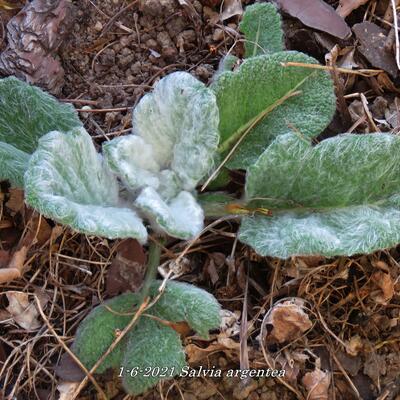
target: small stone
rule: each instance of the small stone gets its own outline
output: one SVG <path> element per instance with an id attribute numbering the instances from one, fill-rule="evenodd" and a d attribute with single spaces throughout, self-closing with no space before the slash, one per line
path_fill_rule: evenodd
<path id="1" fill-rule="evenodd" d="M 90 106 L 86 105 L 82 107 L 82 110 L 86 111 L 86 110 L 90 111 L 88 110 L 92 110 L 92 108 Z M 87 118 L 89 117 L 89 113 L 85 112 L 82 112 L 81 115 L 83 118 Z"/>
<path id="2" fill-rule="evenodd" d="M 126 35 L 121 37 L 120 42 L 121 46 L 126 47 L 130 46 L 129 45 L 132 41 L 130 36 L 132 35 Z"/>
<path id="3" fill-rule="evenodd" d="M 261 399 L 259 400 L 277 400 L 276 394 L 273 392 L 269 391 L 261 394 L 259 398 Z"/>
<path id="4" fill-rule="evenodd" d="M 186 30 L 185 30 L 182 32 L 180 34 L 184 40 L 185 42 L 192 43 L 196 41 L 196 34 L 194 30 L 190 29 Z"/>
<path id="5" fill-rule="evenodd" d="M 218 365 L 222 368 L 225 368 L 228 364 L 228 360 L 227 362 L 226 358 L 222 357 L 219 357 L 218 361 Z"/>
<path id="6" fill-rule="evenodd" d="M 120 115 L 120 113 L 116 112 L 107 112 L 105 118 L 105 123 L 109 126 L 111 126 L 117 119 Z"/>
<path id="7" fill-rule="evenodd" d="M 197 398 L 194 394 L 185 392 L 183 396 L 184 400 L 197 400 Z"/>
<path id="8" fill-rule="evenodd" d="M 182 16 L 178 15 L 173 17 L 172 17 L 170 21 L 167 25 L 166 28 L 171 38 L 174 38 L 186 28 L 187 22 Z"/>
<path id="9" fill-rule="evenodd" d="M 200 78 L 205 80 L 209 79 L 212 74 L 212 72 L 208 70 L 205 66 L 201 65 L 195 69 L 195 74 Z"/>
<path id="10" fill-rule="evenodd" d="M 213 41 L 217 42 L 222 41 L 224 37 L 224 33 L 222 29 L 218 28 L 214 31 L 212 38 L 213 38 Z"/>
<path id="11" fill-rule="evenodd" d="M 153 39 L 150 39 L 146 41 L 146 46 L 150 49 L 157 49 L 159 46 L 157 41 Z"/>
<path id="12" fill-rule="evenodd" d="M 201 392 L 200 390 L 197 394 L 197 399 L 200 400 L 207 400 L 215 394 L 217 393 L 217 386 L 214 384 L 210 383 L 201 386 Z"/>
<path id="13" fill-rule="evenodd" d="M 238 385 L 234 388 L 233 395 L 234 399 L 237 400 L 243 400 L 248 399 L 251 393 L 257 389 L 258 385 L 257 381 L 253 379 L 243 386 L 243 381 Z"/>
<path id="14" fill-rule="evenodd" d="M 162 31 L 157 34 L 157 40 L 161 47 L 164 48 L 171 47 L 174 45 L 172 40 L 168 33 L 166 31 Z"/>
<path id="15" fill-rule="evenodd" d="M 95 30 L 99 32 L 102 31 L 103 27 L 102 23 L 99 21 L 97 21 L 94 27 Z"/>
<path id="16" fill-rule="evenodd" d="M 170 59 L 174 58 L 177 54 L 177 49 L 173 47 L 168 47 L 170 48 L 163 48 L 162 50 L 162 54 L 166 59 Z"/>
<path id="17" fill-rule="evenodd" d="M 162 8 L 160 3 L 159 0 L 141 0 L 140 3 L 139 8 L 144 14 L 148 14 L 154 16 L 161 16 L 162 14 Z"/>

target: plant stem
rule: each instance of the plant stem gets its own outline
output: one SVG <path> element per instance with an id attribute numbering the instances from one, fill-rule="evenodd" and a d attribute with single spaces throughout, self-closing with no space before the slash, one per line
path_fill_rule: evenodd
<path id="1" fill-rule="evenodd" d="M 160 264 L 161 248 L 164 242 L 163 238 L 159 240 L 152 241 L 149 246 L 148 260 L 147 265 L 146 274 L 142 288 L 140 292 L 140 299 L 139 304 L 145 300 L 149 293 L 150 287 L 155 278 L 157 274 L 157 268 Z"/>

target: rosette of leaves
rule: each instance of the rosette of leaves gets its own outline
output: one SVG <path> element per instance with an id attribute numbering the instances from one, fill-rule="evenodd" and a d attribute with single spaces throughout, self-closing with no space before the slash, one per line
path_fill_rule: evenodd
<path id="1" fill-rule="evenodd" d="M 40 137 L 54 130 L 65 132 L 75 127 L 82 126 L 75 110 L 71 105 L 59 103 L 55 98 L 36 87 L 32 86 L 13 77 L 0 79 L 0 180 L 9 180 L 12 185 L 22 188 L 24 183 L 23 177 L 26 170 L 30 156 L 36 149 Z"/>
<path id="2" fill-rule="evenodd" d="M 220 306 L 213 296 L 205 291 L 185 283 L 169 281 L 166 286 L 158 301 L 141 316 L 136 324 L 99 366 L 95 372 L 101 373 L 109 369 L 116 369 L 121 372 L 124 387 L 129 394 L 140 394 L 157 383 L 160 379 L 172 377 L 178 375 L 186 364 L 184 352 L 179 334 L 173 328 L 173 323 L 184 322 L 194 331 L 202 337 L 207 337 L 210 330 L 220 327 Z M 101 357 L 107 351 L 119 332 L 127 326 L 133 317 L 140 302 L 140 295 L 133 293 L 126 293 L 109 300 L 97 307 L 83 320 L 78 329 L 72 349 L 75 354 L 87 369 L 91 369 Z M 161 281 L 154 281 L 150 288 L 150 295 L 157 295 Z M 159 369 L 160 373 L 153 376 L 145 370 Z M 132 369 L 138 373 L 131 374 Z"/>
<path id="3" fill-rule="evenodd" d="M 219 128 L 220 132 L 219 153 L 225 156 L 229 154 L 230 158 L 226 165 L 232 169 L 246 169 L 255 162 L 275 137 L 286 133 L 294 128 L 307 137 L 316 137 L 329 124 L 335 111 L 335 98 L 332 80 L 327 72 L 309 67 L 318 62 L 313 58 L 295 51 L 284 51 L 280 16 L 273 4 L 259 3 L 246 8 L 240 27 L 245 36 L 245 59 L 235 71 L 219 71 L 212 87 L 216 95 L 220 116 Z M 291 62 L 298 66 L 287 66 Z"/>
<path id="4" fill-rule="evenodd" d="M 323 141 L 314 147 L 309 139 L 290 133 L 278 137 L 265 151 L 256 163 L 248 169 L 246 180 L 246 197 L 249 204 L 258 207 L 266 207 L 273 210 L 273 217 L 257 215 L 244 217 L 239 234 L 240 240 L 254 248 L 259 254 L 286 258 L 290 256 L 317 254 L 328 256 L 368 253 L 393 246 L 400 242 L 400 138 L 390 134 L 344 134 Z"/>
<path id="5" fill-rule="evenodd" d="M 152 92 L 143 97 L 133 112 L 133 134 L 118 138 L 104 144 L 103 151 L 111 169 L 121 180 L 127 189 L 135 196 L 135 205 L 147 215 L 156 229 L 178 238 L 187 239 L 196 236 L 203 227 L 204 214 L 194 195 L 195 186 L 211 170 L 219 139 L 218 129 L 219 114 L 214 93 L 202 83 L 186 72 L 175 72 L 159 81 Z"/>
<path id="6" fill-rule="evenodd" d="M 56 221 L 70 226 L 80 232 L 112 238 L 135 238 L 144 243 L 147 238 L 147 231 L 140 217 L 146 216 L 156 231 L 162 231 L 179 238 L 188 239 L 199 233 L 203 226 L 204 214 L 194 195 L 195 186 L 211 167 L 218 143 L 218 110 L 214 93 L 188 73 L 178 72 L 161 79 L 152 92 L 142 98 L 133 113 L 134 134 L 116 139 L 103 146 L 107 161 L 97 152 L 89 134 L 82 128 L 76 128 L 67 133 L 57 130 L 52 131 L 32 143 L 37 148 L 27 165 L 25 184 L 26 202 L 44 215 Z M 117 177 L 125 188 L 124 196 L 120 195 L 121 189 Z M 43 114 L 40 107 L 36 119 Z M 47 124 L 39 130 L 46 129 Z"/>

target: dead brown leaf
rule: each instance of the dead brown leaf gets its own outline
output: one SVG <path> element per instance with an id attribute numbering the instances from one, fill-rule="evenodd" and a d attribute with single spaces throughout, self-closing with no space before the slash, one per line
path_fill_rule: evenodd
<path id="1" fill-rule="evenodd" d="M 377 79 L 379 86 L 386 90 L 390 92 L 400 93 L 400 89 L 398 87 L 397 88 L 393 82 L 385 72 L 382 72 L 377 75 Z"/>
<path id="2" fill-rule="evenodd" d="M 318 30 L 325 32 L 341 39 L 344 39 L 352 35 L 349 27 L 342 17 L 338 15 L 334 9 L 325 2 L 321 0 L 299 0 L 295 1 L 291 0 L 277 0 L 277 2 L 283 10 L 293 17 L 297 18 L 305 25 Z"/>
<path id="3" fill-rule="evenodd" d="M 242 4 L 240 0 L 224 0 L 223 4 L 223 8 L 222 12 L 220 16 L 221 21 L 224 21 L 234 16 L 243 14 L 243 9 Z"/>
<path id="4" fill-rule="evenodd" d="M 18 278 L 22 277 L 23 270 L 27 255 L 28 247 L 22 246 L 20 249 L 14 252 L 8 265 L 6 268 L 0 268 L 0 283 L 6 283 Z"/>
<path id="5" fill-rule="evenodd" d="M 29 297 L 27 293 L 14 291 L 9 291 L 5 293 L 10 304 L 5 308 L 10 314 L 15 322 L 21 327 L 26 330 L 33 330 L 38 329 L 42 325 L 38 318 L 39 313 L 34 303 L 29 301 Z"/>
<path id="6" fill-rule="evenodd" d="M 73 396 L 76 390 L 80 383 L 81 382 L 62 382 L 58 384 L 57 389 L 60 394 L 60 396 L 58 400 L 69 400 L 73 399 Z"/>
<path id="7" fill-rule="evenodd" d="M 362 5 L 367 3 L 370 0 L 341 0 L 339 1 L 339 5 L 336 10 L 336 11 L 340 16 L 344 18 L 351 14 L 352 10 L 353 11 Z"/>
<path id="8" fill-rule="evenodd" d="M 14 188 L 10 188 L 9 191 L 9 197 L 5 205 L 10 210 L 12 215 L 13 215 L 19 212 L 23 209 L 24 205 L 24 191 L 21 189 Z"/>
<path id="9" fill-rule="evenodd" d="M 64 353 L 61 358 L 59 364 L 55 367 L 55 372 L 58 377 L 65 381 L 74 382 L 79 382 L 85 377 L 85 373 L 83 371 L 73 359 L 69 353 Z"/>
<path id="10" fill-rule="evenodd" d="M 382 271 L 378 271 L 372 274 L 371 280 L 380 290 L 371 292 L 371 296 L 376 303 L 384 305 L 388 304 L 392 298 L 394 294 L 394 282 L 390 274 L 386 272 Z"/>
<path id="11" fill-rule="evenodd" d="M 222 338 L 217 341 L 211 344 L 206 348 L 202 348 L 194 344 L 190 344 L 185 347 L 185 351 L 188 357 L 188 364 L 195 364 L 200 361 L 207 357 L 212 353 L 215 353 L 221 351 L 233 351 L 238 354 L 240 350 L 240 344 L 229 338 Z"/>
<path id="12" fill-rule="evenodd" d="M 388 363 L 385 355 L 376 354 L 375 352 L 371 352 L 366 354 L 365 361 L 363 367 L 363 373 L 371 378 L 375 383 L 379 381 L 382 376 L 386 375 L 387 371 Z"/>
<path id="13" fill-rule="evenodd" d="M 30 210 L 29 209 L 27 217 L 27 228 L 24 235 L 23 239 L 21 241 L 24 246 L 30 247 L 35 244 L 40 246 L 47 242 L 47 240 L 51 237 L 52 229 L 49 224 L 44 217 L 37 213 Z"/>
<path id="14" fill-rule="evenodd" d="M 352 356 L 357 356 L 359 353 L 364 347 L 361 337 L 358 334 L 350 338 L 350 340 L 346 342 L 346 346 L 345 349 L 348 354 Z"/>
<path id="15" fill-rule="evenodd" d="M 145 271 L 146 257 L 143 248 L 137 240 L 132 239 L 128 239 L 121 242 L 118 246 L 116 255 L 112 262 L 107 274 L 106 285 L 106 293 L 110 296 L 115 296 L 126 291 L 136 291 L 141 287 Z"/>
<path id="16" fill-rule="evenodd" d="M 336 358 L 340 365 L 348 374 L 352 376 L 356 376 L 360 370 L 360 369 L 362 365 L 362 360 L 360 356 L 351 356 L 340 350 L 339 349 L 336 353 Z M 340 371 L 340 368 L 335 368 Z"/>
<path id="17" fill-rule="evenodd" d="M 11 10 L 22 8 L 23 4 L 23 3 L 17 0 L 7 0 L 9 1 L 4 0 L 0 0 L 0 9 Z"/>
<path id="18" fill-rule="evenodd" d="M 4 268 L 8 265 L 11 256 L 9 251 L 4 250 L 0 250 L 0 269 L 3 268 Z"/>
<path id="19" fill-rule="evenodd" d="M 312 372 L 306 373 L 302 379 L 302 382 L 308 393 L 307 400 L 328 400 L 329 396 L 329 387 L 331 378 L 331 374 L 327 371 L 323 371 L 317 368 Z"/>
<path id="20" fill-rule="evenodd" d="M 285 379 L 292 382 L 296 382 L 301 370 L 304 370 L 305 363 L 309 358 L 309 356 L 303 353 L 298 352 L 294 351 L 295 352 L 286 352 L 285 355 L 281 354 L 276 357 L 276 362 L 282 367 L 280 368 L 285 370 Z"/>
<path id="21" fill-rule="evenodd" d="M 312 324 L 308 316 L 304 310 L 304 300 L 297 298 L 289 300 L 274 305 L 264 319 L 263 326 L 269 326 L 271 329 L 263 339 L 269 342 L 274 342 L 283 343 L 288 341 L 292 341 L 298 338 L 306 331 L 312 327 Z M 268 329 L 263 329 L 265 333 Z"/>

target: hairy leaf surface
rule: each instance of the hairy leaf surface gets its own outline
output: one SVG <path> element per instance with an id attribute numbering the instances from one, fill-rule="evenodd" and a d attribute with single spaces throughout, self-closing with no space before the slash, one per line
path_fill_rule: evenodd
<path id="1" fill-rule="evenodd" d="M 227 165 L 231 168 L 246 168 L 254 163 L 273 139 L 277 136 L 289 132 L 292 125 L 304 135 L 311 137 L 318 135 L 329 123 L 335 110 L 335 99 L 332 82 L 328 74 L 324 71 L 301 67 L 283 67 L 282 63 L 291 62 L 316 63 L 315 59 L 298 52 L 278 52 L 273 54 L 254 57 L 246 60 L 236 72 L 223 72 L 213 86 L 220 112 L 220 127 L 221 140 L 220 151 L 226 153 L 255 121 L 259 122 L 251 129 Z"/>
<path id="2" fill-rule="evenodd" d="M 0 79 L 0 141 L 6 142 L 27 153 L 32 153 L 36 148 L 39 138 L 50 131 L 57 130 L 63 132 L 68 131 L 75 127 L 82 125 L 74 108 L 69 104 L 63 104 L 59 102 L 52 96 L 38 88 L 30 85 L 13 77 Z"/>
<path id="3" fill-rule="evenodd" d="M 256 3 L 246 7 L 242 20 L 239 26 L 240 30 L 245 34 L 245 57 L 247 58 L 265 54 L 270 54 L 284 50 L 283 41 L 283 31 L 281 27 L 281 18 L 275 6 L 270 3 Z"/>
<path id="4" fill-rule="evenodd" d="M 9 77 L 0 80 L 0 180 L 9 179 L 13 186 L 23 187 L 23 177 L 30 154 L 36 149 L 39 138 L 52 130 L 67 131 L 75 127 L 82 125 L 75 110 L 71 105 L 59 103 L 55 98 L 39 89 L 13 77 Z"/>
<path id="5" fill-rule="evenodd" d="M 135 205 L 145 212 L 151 221 L 156 222 L 155 228 L 163 231 L 174 237 L 185 239 L 189 239 L 200 233 L 203 227 L 204 215 L 203 210 L 191 193 L 182 190 L 177 196 L 168 202 L 164 201 L 160 195 L 152 187 L 146 187 L 141 193 L 135 201 Z"/>
<path id="6" fill-rule="evenodd" d="M 205 85 L 189 74 L 184 72 L 175 72 L 158 81 L 153 91 L 142 98 L 133 113 L 133 135 L 111 141 L 104 146 L 106 157 L 113 171 L 124 179 L 125 183 L 132 191 L 149 185 L 157 189 L 163 179 L 159 174 L 162 170 L 171 170 L 179 180 L 180 189 L 192 191 L 203 176 L 210 170 L 219 140 L 218 130 L 219 116 L 215 96 Z"/>
<path id="7" fill-rule="evenodd" d="M 22 188 L 24 183 L 23 178 L 28 165 L 30 155 L 5 142 L 0 142 L 0 181 L 4 179 L 8 179 L 12 186 Z"/>
<path id="8" fill-rule="evenodd" d="M 141 220 L 133 210 L 122 204 L 119 195 L 119 189 L 117 180 L 111 173 L 101 157 L 96 151 L 89 134 L 82 128 L 77 128 L 67 134 L 55 131 L 49 133 L 41 138 L 37 149 L 30 159 L 28 170 L 25 175 L 26 202 L 44 215 L 69 226 L 80 232 L 112 238 L 136 238 L 143 242 L 147 239 L 147 232 Z"/>
<path id="9" fill-rule="evenodd" d="M 179 334 L 172 329 L 149 317 L 142 317 L 139 322 L 129 334 L 129 338 L 122 363 L 126 370 L 132 371 L 137 368 L 137 375 L 125 372 L 123 379 L 123 386 L 128 393 L 137 395 L 142 393 L 156 384 L 160 379 L 167 379 L 179 374 L 184 366 L 186 365 L 185 356 Z M 164 378 L 160 376 L 162 371 L 164 371 Z"/>
<path id="10" fill-rule="evenodd" d="M 263 154 L 255 165 L 249 168 L 246 186 L 246 195 L 256 203 L 273 209 L 273 217 L 258 216 L 245 218 L 240 229 L 240 240 L 252 246 L 260 255 L 269 255 L 284 258 L 294 255 L 309 254 L 321 254 L 327 256 L 369 253 L 376 250 L 390 247 L 400 242 L 400 138 L 387 134 L 370 134 L 364 135 L 346 134 L 325 140 L 314 147 L 306 140 L 293 134 L 287 134 L 277 138 Z"/>
<path id="11" fill-rule="evenodd" d="M 193 330 L 203 337 L 207 337 L 209 330 L 220 327 L 220 306 L 216 300 L 210 293 L 183 282 L 168 281 L 158 301 L 141 316 L 137 323 L 127 335 L 106 358 L 96 371 L 100 374 L 110 368 L 126 367 L 123 379 L 124 386 L 129 393 L 140 394 L 160 380 L 160 376 L 143 376 L 146 367 L 150 368 L 167 367 L 169 372 L 167 377 L 177 375 L 186 364 L 184 353 L 179 335 L 166 324 L 170 322 L 181 322 L 186 321 Z M 134 316 L 141 295 L 133 293 L 126 293 L 105 302 L 91 311 L 78 328 L 72 350 L 85 366 L 90 369 L 107 350 L 115 339 L 118 332 L 124 329 Z M 162 285 L 163 281 L 154 281 L 150 288 L 150 295 L 154 298 L 159 294 L 158 288 Z M 137 369 L 137 376 L 132 376 L 127 370 Z M 170 374 L 173 369 L 174 373 Z"/>
<path id="12" fill-rule="evenodd" d="M 204 290 L 183 282 L 169 281 L 162 295 L 156 304 L 149 311 L 155 314 L 166 320 L 173 322 L 177 322 L 186 321 L 194 331 L 196 331 L 201 337 L 208 337 L 208 331 L 219 327 L 220 323 L 220 306 L 216 299 L 211 294 Z M 156 281 L 152 284 L 151 291 L 152 294 L 156 296 L 158 287 L 161 285 L 162 281 Z"/>
<path id="13" fill-rule="evenodd" d="M 133 317 L 139 298 L 137 294 L 130 293 L 126 293 L 105 302 L 91 311 L 85 319 L 81 323 L 76 333 L 75 339 L 73 343 L 72 350 L 87 369 L 91 369 L 99 359 L 108 349 L 116 337 L 117 330 L 123 330 Z M 101 365 L 97 368 L 96 372 L 101 373 L 110 368 L 116 368 L 120 367 L 122 362 L 127 340 L 123 339 L 117 346 L 105 359 Z"/>

